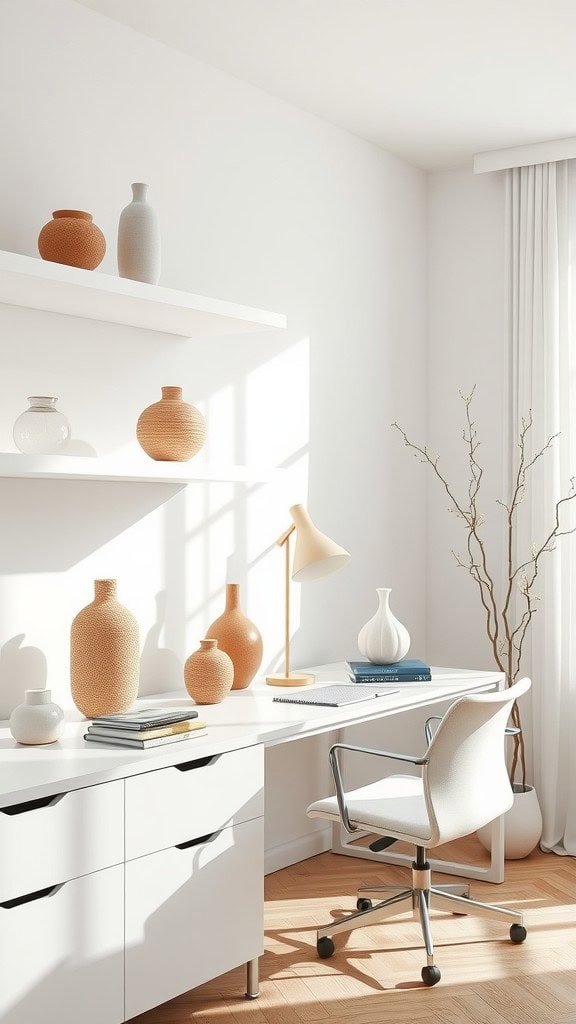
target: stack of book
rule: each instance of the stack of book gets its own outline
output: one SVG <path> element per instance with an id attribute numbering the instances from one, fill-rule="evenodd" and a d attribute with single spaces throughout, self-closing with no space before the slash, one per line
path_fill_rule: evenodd
<path id="1" fill-rule="evenodd" d="M 389 664 L 376 664 L 369 662 L 350 661 L 346 663 L 351 680 L 358 683 L 391 682 L 397 683 L 426 682 L 431 681 L 431 670 L 429 666 L 419 659 L 404 659 L 398 662 Z"/>
<path id="2" fill-rule="evenodd" d="M 198 719 L 198 711 L 192 708 L 186 709 L 145 707 L 132 711 L 96 717 L 84 735 L 86 741 L 143 749 L 169 743 L 182 741 L 207 734 L 206 722 Z"/>

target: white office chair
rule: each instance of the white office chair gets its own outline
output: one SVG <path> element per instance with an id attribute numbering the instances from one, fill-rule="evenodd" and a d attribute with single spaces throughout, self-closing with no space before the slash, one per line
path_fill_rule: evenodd
<path id="1" fill-rule="evenodd" d="M 427 964 L 421 971 L 423 983 L 430 986 L 440 981 L 440 970 L 435 965 L 429 913 L 431 907 L 448 912 L 511 920 L 510 937 L 514 943 L 522 943 L 527 935 L 520 912 L 481 903 L 469 899 L 469 885 L 432 886 L 426 851 L 474 832 L 505 812 L 514 800 L 506 769 L 504 740 L 507 720 L 515 700 L 530 689 L 531 679 L 525 678 L 504 691 L 468 695 L 456 700 L 441 720 L 433 736 L 429 721 L 426 728 L 428 748 L 422 758 L 336 743 L 330 750 L 330 762 L 336 789 L 336 796 L 317 801 L 307 809 L 308 816 L 339 820 L 347 832 L 373 833 L 414 844 L 416 849 L 411 888 L 391 887 L 363 887 L 358 890 L 357 912 L 317 930 L 317 950 L 320 958 L 330 958 L 335 948 L 331 936 L 382 920 L 410 907 L 420 921 L 427 955 Z M 421 776 L 393 775 L 348 793 L 344 792 L 338 754 L 341 749 L 408 762 L 421 767 Z"/>

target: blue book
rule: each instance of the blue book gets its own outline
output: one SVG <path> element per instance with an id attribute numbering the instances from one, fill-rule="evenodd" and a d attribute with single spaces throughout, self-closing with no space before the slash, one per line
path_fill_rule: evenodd
<path id="1" fill-rule="evenodd" d="M 387 664 L 376 664 L 364 661 L 350 661 L 346 663 L 350 673 L 356 680 L 367 679 L 375 679 L 376 681 L 393 677 L 416 677 L 420 680 L 423 675 L 427 681 L 431 679 L 431 667 L 419 659 L 404 659 L 398 662 Z"/>

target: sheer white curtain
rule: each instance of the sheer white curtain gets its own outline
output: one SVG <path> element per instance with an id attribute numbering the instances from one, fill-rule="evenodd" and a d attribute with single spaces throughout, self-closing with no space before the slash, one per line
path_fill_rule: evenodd
<path id="1" fill-rule="evenodd" d="M 551 449 L 535 465 L 522 502 L 518 539 L 521 550 L 530 552 L 532 544 L 539 547 L 554 525 L 554 503 L 569 491 L 571 477 L 576 476 L 576 332 L 573 320 L 576 238 L 576 161 L 562 161 L 512 169 L 507 172 L 507 248 L 509 271 L 509 319 L 512 347 L 512 434 L 517 439 L 522 421 L 531 414 L 533 419 L 529 453 L 536 454 L 553 434 L 559 434 Z M 533 592 L 540 597 L 525 649 L 527 657 L 523 668 L 532 674 L 534 781 L 542 809 L 544 824 L 542 848 L 576 856 L 576 534 L 560 538 L 555 553 L 544 555 Z M 564 530 L 574 526 L 576 510 L 570 506 L 561 521 Z"/>

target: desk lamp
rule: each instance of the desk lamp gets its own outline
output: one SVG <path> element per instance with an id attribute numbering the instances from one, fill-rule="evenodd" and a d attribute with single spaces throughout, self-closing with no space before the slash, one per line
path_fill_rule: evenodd
<path id="1" fill-rule="evenodd" d="M 290 561 L 289 540 L 292 533 L 297 532 L 292 571 L 292 579 L 297 582 L 308 582 L 330 574 L 343 567 L 350 559 L 350 554 L 315 527 L 307 511 L 302 504 L 291 506 L 290 511 L 293 522 L 290 526 L 277 540 L 278 546 L 285 548 L 285 672 L 266 676 L 266 682 L 271 685 L 288 686 L 306 685 L 314 682 L 314 675 L 307 673 L 295 673 L 290 671 Z"/>

